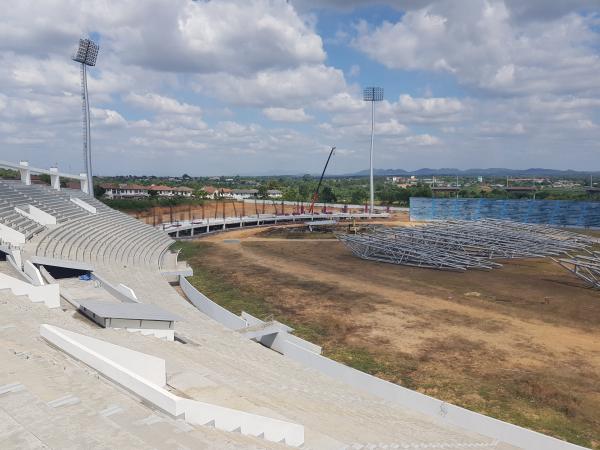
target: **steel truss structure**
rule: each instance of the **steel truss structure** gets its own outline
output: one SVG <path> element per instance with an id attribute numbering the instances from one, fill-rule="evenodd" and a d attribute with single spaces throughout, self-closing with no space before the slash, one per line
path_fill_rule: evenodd
<path id="1" fill-rule="evenodd" d="M 555 259 L 556 262 L 583 280 L 595 289 L 600 289 L 600 252 L 596 251 L 592 251 L 587 255 L 576 255 L 574 256 L 568 255 L 568 258 Z"/>
<path id="2" fill-rule="evenodd" d="M 372 226 L 365 233 L 355 234 L 337 234 L 336 237 L 348 247 L 355 255 L 365 259 L 404 265 L 444 270 L 463 271 L 470 269 L 489 270 L 503 266 L 495 259 L 531 258 L 561 255 L 571 251 L 584 250 L 593 243 L 592 239 L 583 235 L 542 225 L 526 224 L 496 219 L 485 219 L 477 221 L 468 221 L 454 220 L 432 223 L 421 226 L 392 228 Z"/>

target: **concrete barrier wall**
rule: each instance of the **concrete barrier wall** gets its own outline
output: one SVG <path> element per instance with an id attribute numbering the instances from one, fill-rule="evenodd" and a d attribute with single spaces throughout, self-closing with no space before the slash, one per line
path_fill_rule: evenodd
<path id="1" fill-rule="evenodd" d="M 91 278 L 101 283 L 102 287 L 113 296 L 121 301 L 131 303 L 139 303 L 139 301 L 133 290 L 123 285 L 126 289 L 120 288 L 118 286 L 114 286 L 109 282 L 105 279 L 96 273 L 92 271 Z"/>
<path id="2" fill-rule="evenodd" d="M 24 244 L 26 240 L 25 234 L 19 232 L 5 225 L 0 223 L 0 240 L 9 244 L 18 246 Z"/>
<path id="3" fill-rule="evenodd" d="M 216 321 L 233 330 L 243 329 L 247 327 L 246 321 L 240 317 L 232 313 L 214 302 L 194 288 L 184 277 L 180 277 L 180 287 L 195 307 Z"/>
<path id="4" fill-rule="evenodd" d="M 99 345 L 107 343 L 43 323 L 40 327 L 40 333 L 43 338 L 75 358 L 81 361 L 126 388 L 174 416 L 178 416 L 183 413 L 178 396 L 172 394 L 161 387 L 140 376 L 129 369 L 118 364 L 113 359 L 114 355 L 109 351 L 108 355 L 99 353 L 103 348 Z M 122 348 L 122 352 L 127 352 L 138 361 L 143 361 L 146 356 L 153 358 L 148 355 L 128 349 Z M 93 345 L 92 341 L 97 341 L 98 345 Z M 83 338 L 87 338 L 84 342 Z"/>
<path id="5" fill-rule="evenodd" d="M 202 402 L 183 398 L 173 394 L 163 388 L 166 379 L 165 360 L 80 334 L 43 323 L 40 327 L 40 335 L 49 342 L 129 390 L 174 416 L 184 415 L 186 422 L 199 425 L 212 424 L 215 428 L 226 431 L 238 431 L 245 435 L 260 436 L 267 440 L 277 442 L 282 441 L 291 446 L 301 446 L 304 442 L 304 427 L 297 424 Z"/>
<path id="6" fill-rule="evenodd" d="M 96 208 L 81 199 L 75 197 L 71 197 L 70 200 L 77 205 L 82 208 L 93 214 L 96 214 L 97 212 Z"/>
<path id="7" fill-rule="evenodd" d="M 40 272 L 31 262 L 27 260 L 23 265 L 24 272 L 31 281 L 32 279 L 32 284 L 36 286 L 40 286 L 44 285 L 44 282 Z"/>
<path id="8" fill-rule="evenodd" d="M 137 296 L 133 290 L 127 286 L 121 283 L 119 283 L 115 288 L 128 298 L 132 300 L 137 303 L 139 303 Z"/>
<path id="9" fill-rule="evenodd" d="M 286 356 L 289 351 L 295 352 L 297 346 L 307 351 L 320 355 L 322 350 L 321 347 L 291 334 L 287 333 L 278 333 L 268 347 Z"/>
<path id="10" fill-rule="evenodd" d="M 41 286 L 37 286 L 2 273 L 0 273 L 0 289 L 10 289 L 14 295 L 25 295 L 34 303 L 42 302 L 49 308 L 55 308 L 60 307 L 60 293 L 58 284 L 52 284 Z"/>
<path id="11" fill-rule="evenodd" d="M 9 256 L 12 261 L 17 268 L 19 272 L 22 270 L 22 255 L 20 249 L 12 249 L 10 252 Z"/>
<path id="12" fill-rule="evenodd" d="M 285 442 L 287 445 L 296 447 L 304 444 L 304 427 L 300 425 L 266 417 L 209 404 L 192 400 L 182 399 L 184 403 L 183 408 L 185 411 L 185 419 L 187 423 L 202 425 L 212 422 L 216 428 L 227 431 L 234 431 L 239 430 L 243 435 L 258 436 L 262 436 L 264 439 L 275 442 Z"/>
<path id="13" fill-rule="evenodd" d="M 16 207 L 15 206 L 15 210 L 20 214 L 39 224 L 44 226 L 51 225 L 56 225 L 57 223 L 56 217 L 30 204 L 26 205 L 26 210 Z"/>

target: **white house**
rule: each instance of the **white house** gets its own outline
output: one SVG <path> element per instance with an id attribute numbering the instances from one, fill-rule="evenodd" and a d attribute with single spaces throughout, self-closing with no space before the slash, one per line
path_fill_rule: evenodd
<path id="1" fill-rule="evenodd" d="M 205 186 L 201 189 L 207 193 L 207 197 L 212 199 L 221 198 L 235 198 L 233 194 L 233 190 L 226 188 L 216 188 L 212 186 Z"/>
<path id="2" fill-rule="evenodd" d="M 282 191 L 274 189 L 270 189 L 272 190 L 267 190 L 267 196 L 270 198 L 281 198 L 283 195 Z"/>
<path id="3" fill-rule="evenodd" d="M 105 197 L 112 199 L 135 198 L 142 198 L 149 197 L 151 191 L 155 191 L 161 197 L 172 197 L 176 196 L 191 197 L 193 193 L 193 189 L 186 187 L 173 187 L 158 185 L 146 186 L 131 184 L 112 184 L 102 184 L 101 187 L 105 189 Z"/>
<path id="4" fill-rule="evenodd" d="M 138 185 L 132 184 L 123 184 L 108 183 L 99 185 L 106 191 L 104 195 L 108 198 L 112 199 L 133 198 L 139 198 L 148 197 L 149 195 L 147 186 Z"/>
<path id="5" fill-rule="evenodd" d="M 258 195 L 258 190 L 256 189 L 233 189 L 232 192 L 233 198 L 240 200 L 250 198 L 256 198 Z"/>

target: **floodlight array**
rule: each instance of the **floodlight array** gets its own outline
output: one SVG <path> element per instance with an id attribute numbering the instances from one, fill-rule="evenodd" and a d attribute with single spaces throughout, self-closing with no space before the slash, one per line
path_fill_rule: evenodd
<path id="1" fill-rule="evenodd" d="M 542 225 L 525 224 L 495 219 L 485 219 L 478 221 L 447 221 L 433 223 L 421 226 L 391 228 L 371 226 L 365 233 L 355 234 L 340 234 L 336 236 L 357 256 L 366 259 L 404 265 L 445 270 L 465 271 L 471 269 L 490 270 L 501 266 L 496 259 L 531 258 L 561 255 L 570 251 L 585 250 L 593 241 L 586 236 Z"/>
<path id="2" fill-rule="evenodd" d="M 99 49 L 99 45 L 89 39 L 79 39 L 79 46 L 77 51 L 73 58 L 74 61 L 90 66 L 95 66 Z"/>
<path id="3" fill-rule="evenodd" d="M 382 101 L 384 92 L 382 87 L 366 87 L 363 91 L 363 100 L 366 101 Z"/>
<path id="4" fill-rule="evenodd" d="M 583 280 L 593 288 L 600 289 L 600 252 L 594 251 L 585 256 L 580 254 L 573 256 L 567 254 L 568 258 L 555 259 L 559 264 Z"/>

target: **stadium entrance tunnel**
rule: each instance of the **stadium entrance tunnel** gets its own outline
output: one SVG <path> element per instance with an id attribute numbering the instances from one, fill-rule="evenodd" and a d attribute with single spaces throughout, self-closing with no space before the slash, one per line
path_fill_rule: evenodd
<path id="1" fill-rule="evenodd" d="M 54 279 L 75 278 L 83 277 L 81 279 L 91 279 L 91 271 L 73 268 L 47 265 L 42 265 Z"/>

